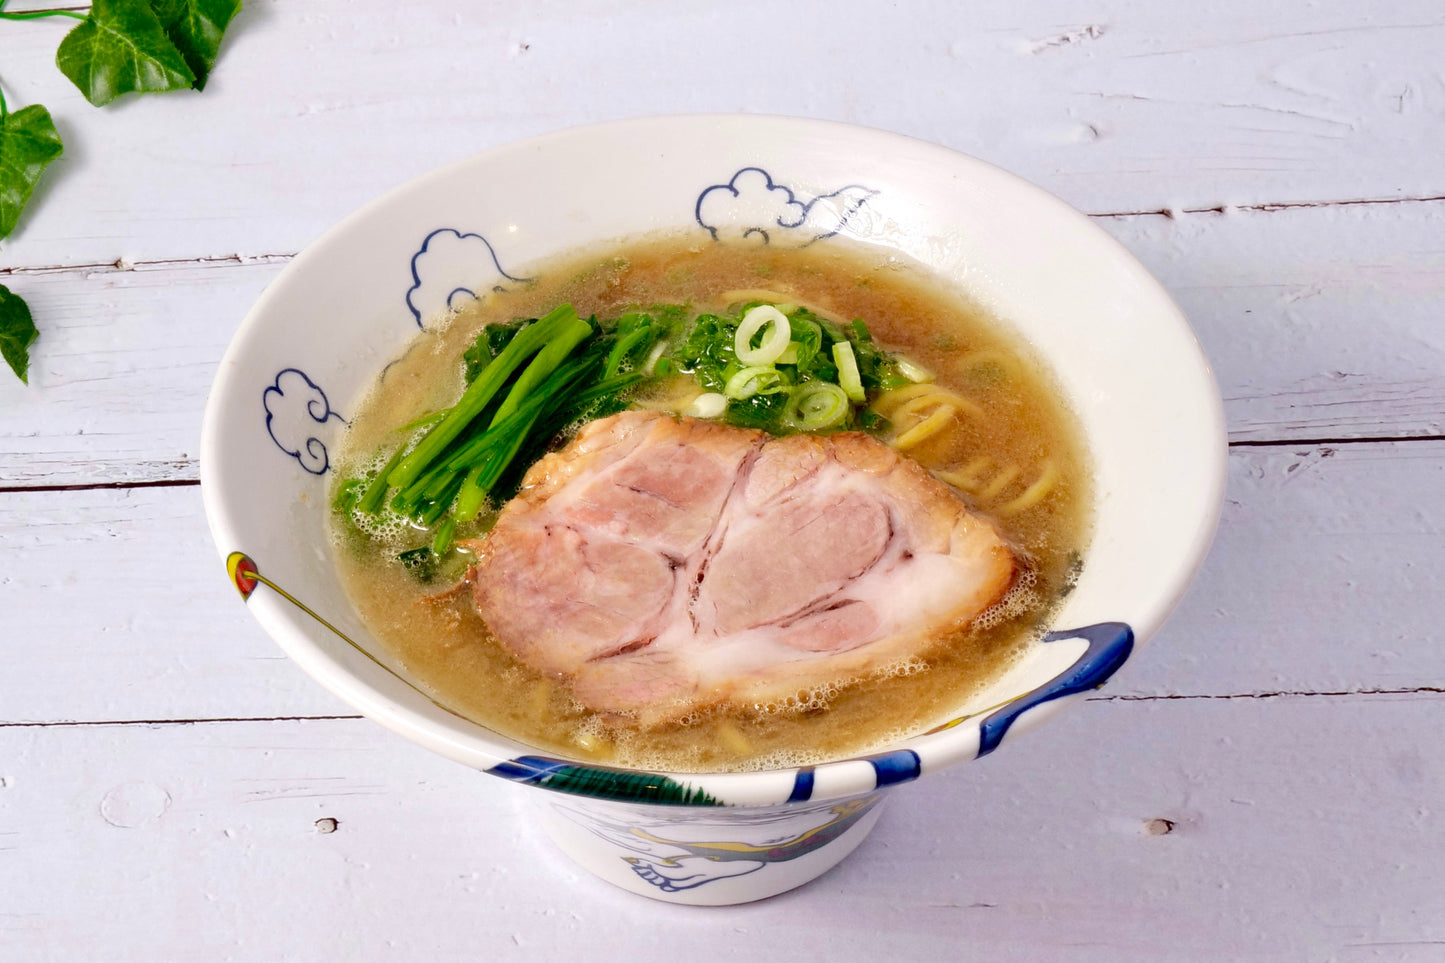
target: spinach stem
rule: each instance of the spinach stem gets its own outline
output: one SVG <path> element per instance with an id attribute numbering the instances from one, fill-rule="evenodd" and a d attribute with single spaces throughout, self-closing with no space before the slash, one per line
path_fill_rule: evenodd
<path id="1" fill-rule="evenodd" d="M 594 334 L 590 323 L 581 320 L 574 311 L 562 331 L 558 332 L 538 353 L 531 363 L 517 380 L 506 398 L 498 409 L 489 426 L 489 430 L 497 426 L 520 407 L 523 402 L 566 358 L 582 341 Z"/>
<path id="2" fill-rule="evenodd" d="M 387 483 L 392 487 L 405 490 L 443 453 L 444 449 L 476 419 L 520 364 L 541 349 L 571 321 L 578 319 L 574 308 L 569 304 L 561 306 L 519 332 L 499 355 L 482 370 L 447 416 L 429 431 L 416 446 L 387 476 Z"/>

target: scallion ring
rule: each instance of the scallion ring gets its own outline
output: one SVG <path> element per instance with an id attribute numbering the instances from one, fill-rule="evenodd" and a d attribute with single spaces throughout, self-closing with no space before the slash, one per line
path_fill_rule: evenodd
<path id="1" fill-rule="evenodd" d="M 803 431 L 818 431 L 841 425 L 846 419 L 851 409 L 848 397 L 842 388 L 830 382 L 822 381 L 809 381 L 794 389 L 785 410 L 785 417 L 790 424 Z"/>
<path id="2" fill-rule="evenodd" d="M 838 370 L 838 382 L 848 399 L 860 405 L 865 402 L 866 396 L 852 346 L 848 341 L 834 343 L 832 350 L 834 363 Z"/>
<path id="3" fill-rule="evenodd" d="M 684 409 L 683 414 L 694 417 L 707 419 L 720 417 L 726 411 L 728 400 L 724 395 L 716 392 L 708 392 L 698 396 Z"/>
<path id="4" fill-rule="evenodd" d="M 786 385 L 783 384 L 781 373 L 768 364 L 743 368 L 729 378 L 723 392 L 726 397 L 736 400 L 745 400 L 759 394 L 771 394 L 786 390 Z"/>
<path id="5" fill-rule="evenodd" d="M 759 305 L 749 310 L 743 317 L 736 333 L 734 346 L 736 356 L 742 364 L 752 366 L 773 364 L 782 354 L 793 337 L 787 316 L 771 305 Z M 753 339 L 761 330 L 762 340 L 755 349 L 752 345 Z"/>

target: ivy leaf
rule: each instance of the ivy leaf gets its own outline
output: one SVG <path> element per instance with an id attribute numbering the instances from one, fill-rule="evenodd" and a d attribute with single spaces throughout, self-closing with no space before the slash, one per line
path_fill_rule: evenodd
<path id="1" fill-rule="evenodd" d="M 197 79 L 180 52 L 168 37 L 159 19 L 147 0 L 95 0 L 87 17 L 62 40 L 56 55 L 56 65 L 82 92 L 91 104 L 101 106 L 128 92 L 157 92 L 191 87 Z"/>
<path id="2" fill-rule="evenodd" d="M 20 380 L 28 384 L 29 347 L 38 337 L 28 306 L 24 300 L 10 291 L 6 286 L 0 284 L 0 353 Z"/>
<path id="3" fill-rule="evenodd" d="M 196 90 L 202 90 L 206 83 L 210 69 L 214 65 L 223 35 L 231 20 L 242 7 L 241 0 L 149 0 L 150 5 L 174 46 L 178 49 L 195 78 L 193 85 Z"/>
<path id="4" fill-rule="evenodd" d="M 8 236 L 13 230 L 46 166 L 61 155 L 63 146 L 47 109 L 39 105 L 33 105 L 11 113 L 0 113 L 0 239 Z"/>

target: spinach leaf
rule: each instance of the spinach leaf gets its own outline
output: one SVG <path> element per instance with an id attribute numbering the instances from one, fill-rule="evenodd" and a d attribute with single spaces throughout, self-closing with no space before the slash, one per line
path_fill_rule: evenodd
<path id="1" fill-rule="evenodd" d="M 92 105 L 101 106 L 128 92 L 156 92 L 192 87 L 197 78 L 174 43 L 169 39 L 160 19 L 146 0 L 95 0 L 87 18 L 61 40 L 56 57 L 57 67 L 78 87 Z"/>
<path id="2" fill-rule="evenodd" d="M 14 228 L 46 166 L 62 154 L 62 144 L 47 110 L 43 106 L 33 105 L 11 113 L 6 112 L 0 99 L 0 238 L 8 236 Z"/>
<path id="3" fill-rule="evenodd" d="M 680 370 L 692 373 L 706 391 L 721 392 L 725 387 L 728 375 L 739 368 L 734 349 L 734 344 L 738 320 L 712 314 L 702 314 L 697 317 L 688 336 L 678 349 L 676 358 Z"/>
<path id="4" fill-rule="evenodd" d="M 534 319 L 516 319 L 510 322 L 489 324 L 482 329 L 472 346 L 465 351 L 463 356 L 465 367 L 465 381 L 469 386 L 487 365 L 507 346 L 520 330 Z"/>
<path id="5" fill-rule="evenodd" d="M 149 0 L 150 5 L 172 43 L 176 48 L 195 77 L 192 87 L 197 90 L 203 90 L 210 70 L 216 59 L 223 34 L 231 20 L 241 8 L 241 0 Z"/>
<path id="6" fill-rule="evenodd" d="M 727 423 L 735 426 L 761 429 L 776 434 L 785 434 L 786 430 L 783 420 L 783 414 L 788 404 L 789 396 L 786 392 L 764 394 L 757 394 L 743 400 L 730 400 L 723 419 Z"/>
<path id="7" fill-rule="evenodd" d="M 6 286 L 0 284 L 0 354 L 23 383 L 28 383 L 29 347 L 38 337 L 28 306 L 24 300 L 10 291 Z"/>

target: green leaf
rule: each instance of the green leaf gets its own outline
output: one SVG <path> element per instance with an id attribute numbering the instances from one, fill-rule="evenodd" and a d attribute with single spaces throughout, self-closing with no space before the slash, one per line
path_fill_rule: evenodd
<path id="1" fill-rule="evenodd" d="M 0 285 L 0 353 L 20 380 L 28 384 L 29 346 L 38 338 L 38 332 L 33 323 L 30 311 L 26 302 L 3 285 Z"/>
<path id="2" fill-rule="evenodd" d="M 45 107 L 33 105 L 0 117 L 0 238 L 8 236 L 14 228 L 46 166 L 62 154 L 62 142 Z"/>
<path id="3" fill-rule="evenodd" d="M 175 45 L 167 36 L 161 22 L 146 0 L 95 0 L 88 17 L 62 40 L 56 55 L 56 65 L 82 92 L 91 104 L 101 106 L 128 92 L 156 92 L 192 87 L 196 77 Z"/>
<path id="4" fill-rule="evenodd" d="M 196 90 L 202 90 L 217 56 L 220 44 L 227 26 L 242 6 L 241 0 L 149 0 L 151 6 L 170 40 L 179 51 L 195 77 L 193 85 Z"/>

